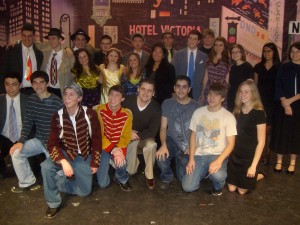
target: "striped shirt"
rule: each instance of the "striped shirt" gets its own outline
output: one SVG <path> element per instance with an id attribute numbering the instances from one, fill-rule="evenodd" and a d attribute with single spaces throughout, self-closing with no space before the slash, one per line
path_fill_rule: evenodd
<path id="1" fill-rule="evenodd" d="M 132 134 L 132 114 L 130 110 L 121 107 L 119 110 L 114 113 L 109 107 L 107 102 L 107 104 L 103 104 L 96 107 L 95 109 L 97 113 L 100 123 L 102 138 L 102 147 L 106 152 L 110 153 L 114 147 L 118 147 L 122 149 L 125 156 L 126 154 L 127 147 L 131 140 Z"/>
<path id="2" fill-rule="evenodd" d="M 48 98 L 40 99 L 35 93 L 29 96 L 27 105 L 26 110 L 26 114 L 23 125 L 21 133 L 21 137 L 18 142 L 24 143 L 27 139 L 34 125 L 36 126 L 35 138 L 39 139 L 47 150 L 47 145 L 50 132 L 51 122 L 52 115 L 64 106 L 62 100 L 55 95 L 51 94 Z"/>

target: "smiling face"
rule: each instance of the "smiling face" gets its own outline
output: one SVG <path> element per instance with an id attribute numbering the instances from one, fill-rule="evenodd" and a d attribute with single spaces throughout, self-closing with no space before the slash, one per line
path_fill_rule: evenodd
<path id="1" fill-rule="evenodd" d="M 129 59 L 128 60 L 128 64 L 130 68 L 135 69 L 139 67 L 139 62 L 140 62 L 138 57 L 135 55 L 130 55 Z"/>
<path id="2" fill-rule="evenodd" d="M 113 64 L 117 64 L 119 60 L 119 54 L 115 51 L 113 50 L 109 52 L 107 56 L 108 60 L 108 62 Z"/>
<path id="3" fill-rule="evenodd" d="M 108 104 L 111 109 L 112 110 L 114 111 L 120 108 L 121 107 L 121 103 L 124 99 L 124 98 L 121 93 L 114 90 L 112 90 L 109 92 L 108 99 Z"/>
<path id="4" fill-rule="evenodd" d="M 203 38 L 203 43 L 204 47 L 209 48 L 211 48 L 213 44 L 214 40 L 214 37 L 211 35 L 205 35 Z"/>
<path id="5" fill-rule="evenodd" d="M 224 100 L 224 98 L 220 95 L 222 94 L 219 94 L 213 91 L 209 91 L 207 98 L 209 105 L 211 108 L 218 109 L 222 107 L 222 103 Z"/>
<path id="6" fill-rule="evenodd" d="M 242 103 L 245 104 L 251 104 L 252 100 L 252 94 L 251 89 L 249 85 L 244 85 L 242 86 L 241 86 L 239 94 L 239 98 Z"/>
<path id="7" fill-rule="evenodd" d="M 293 63 L 300 64 L 300 50 L 295 47 L 292 47 L 290 54 L 290 57 Z"/>
<path id="8" fill-rule="evenodd" d="M 215 41 L 214 45 L 214 49 L 218 55 L 219 54 L 220 54 L 224 51 L 225 47 L 223 42 L 221 41 Z"/>
<path id="9" fill-rule="evenodd" d="M 177 80 L 176 84 L 174 85 L 174 89 L 175 95 L 177 99 L 178 100 L 182 101 L 186 98 L 188 98 L 188 95 L 191 89 L 191 87 L 189 87 L 188 82 L 185 80 Z"/>
<path id="10" fill-rule="evenodd" d="M 108 50 L 112 47 L 112 43 L 110 39 L 102 39 L 100 43 L 100 46 L 103 53 L 107 53 Z"/>
<path id="11" fill-rule="evenodd" d="M 60 49 L 61 45 L 62 39 L 57 36 L 48 36 L 48 40 L 49 44 L 50 45 L 52 49 L 56 50 Z"/>
<path id="12" fill-rule="evenodd" d="M 152 53 L 152 55 L 154 62 L 159 63 L 161 62 L 164 56 L 163 49 L 161 47 L 157 46 L 158 47 L 155 47 Z"/>
<path id="13" fill-rule="evenodd" d="M 174 39 L 172 35 L 173 34 L 164 34 L 162 40 L 162 41 L 164 45 L 167 49 L 171 49 L 172 48 L 174 43 Z"/>
<path id="14" fill-rule="evenodd" d="M 140 37 L 137 36 L 133 38 L 132 43 L 134 50 L 138 51 L 139 52 L 141 51 L 144 44 L 144 40 Z"/>
<path id="15" fill-rule="evenodd" d="M 139 88 L 138 89 L 138 97 L 139 101 L 144 102 L 142 103 L 147 103 L 151 100 L 154 95 L 154 85 L 152 84 L 148 84 L 150 83 L 143 82 Z"/>
<path id="16" fill-rule="evenodd" d="M 231 56 L 232 60 L 237 61 L 241 60 L 242 56 L 241 51 L 240 49 L 235 47 L 235 49 L 234 47 L 231 51 Z"/>
<path id="17" fill-rule="evenodd" d="M 47 94 L 47 88 L 48 84 L 45 80 L 45 79 L 38 77 L 39 78 L 35 78 L 32 82 L 32 87 L 38 96 L 43 96 L 46 92 Z"/>
<path id="18" fill-rule="evenodd" d="M 74 43 L 75 45 L 78 49 L 83 48 L 84 48 L 86 43 L 87 43 L 87 41 L 84 35 L 80 34 L 77 34 L 74 40 Z"/>
<path id="19" fill-rule="evenodd" d="M 192 50 L 196 49 L 200 41 L 198 38 L 198 35 L 194 34 L 190 34 L 188 37 L 187 46 Z"/>
<path id="20" fill-rule="evenodd" d="M 263 55 L 266 61 L 272 61 L 274 52 L 273 51 L 272 49 L 268 47 L 264 47 L 263 51 Z"/>
<path id="21" fill-rule="evenodd" d="M 22 42 L 24 45 L 24 46 L 28 48 L 32 46 L 34 39 L 34 35 L 33 31 L 29 31 L 26 30 L 22 31 L 21 36 Z"/>
<path id="22" fill-rule="evenodd" d="M 89 58 L 87 54 L 85 54 L 87 53 L 83 51 L 79 53 L 78 56 L 78 60 L 79 62 L 83 67 L 88 66 L 89 60 Z"/>

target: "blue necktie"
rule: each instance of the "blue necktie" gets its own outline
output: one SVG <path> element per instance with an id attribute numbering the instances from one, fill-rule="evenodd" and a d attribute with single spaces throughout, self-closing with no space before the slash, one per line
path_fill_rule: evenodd
<path id="1" fill-rule="evenodd" d="M 188 73 L 188 77 L 189 77 L 191 81 L 191 85 L 193 86 L 194 76 L 194 54 L 192 51 L 190 54 L 189 62 Z"/>
<path id="2" fill-rule="evenodd" d="M 15 109 L 13 104 L 14 102 L 14 101 L 12 98 L 9 113 L 9 138 L 14 144 L 18 139 L 18 130 L 17 119 Z"/>

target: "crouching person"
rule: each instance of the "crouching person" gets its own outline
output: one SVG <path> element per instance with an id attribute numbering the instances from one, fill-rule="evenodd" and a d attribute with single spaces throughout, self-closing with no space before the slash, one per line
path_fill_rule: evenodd
<path id="1" fill-rule="evenodd" d="M 115 168 L 115 175 L 113 179 L 120 186 L 122 190 L 126 191 L 130 191 L 133 189 L 129 182 L 129 175 L 126 170 L 127 165 L 126 160 L 126 155 L 127 147 L 131 140 L 132 136 L 132 115 L 131 111 L 121 106 L 121 103 L 124 99 L 124 91 L 123 87 L 119 85 L 115 85 L 109 89 L 108 98 L 108 103 L 100 105 L 94 107 L 97 113 L 102 131 L 102 143 L 103 151 L 101 152 L 101 156 L 100 165 L 97 174 L 98 183 L 101 188 L 105 188 L 109 186 L 110 182 L 109 173 L 109 166 L 110 160 L 113 160 Z"/>
<path id="2" fill-rule="evenodd" d="M 96 112 L 91 109 L 81 106 L 80 104 L 83 94 L 82 89 L 75 83 L 65 87 L 63 94 L 64 107 L 52 116 L 50 135 L 48 145 L 50 157 L 41 164 L 44 188 L 44 193 L 48 208 L 44 217 L 50 219 L 56 217 L 61 207 L 62 201 L 60 194 L 62 192 L 84 197 L 90 194 L 92 190 L 92 174 L 96 173 L 99 165 L 101 148 L 102 150 L 100 128 Z"/>
<path id="3" fill-rule="evenodd" d="M 218 196 L 222 194 L 222 188 L 224 187 L 227 174 L 227 158 L 233 149 L 235 141 L 235 135 L 237 134 L 235 117 L 228 111 L 222 107 L 222 102 L 225 101 L 227 89 L 225 85 L 215 83 L 210 86 L 207 99 L 208 99 L 208 106 L 201 107 L 194 112 L 190 124 L 191 135 L 190 138 L 190 143 L 189 160 L 186 169 L 186 173 L 183 178 L 182 185 L 183 190 L 187 192 L 191 192 L 195 191 L 199 188 L 201 180 L 205 177 L 209 177 L 213 183 L 212 194 Z"/>

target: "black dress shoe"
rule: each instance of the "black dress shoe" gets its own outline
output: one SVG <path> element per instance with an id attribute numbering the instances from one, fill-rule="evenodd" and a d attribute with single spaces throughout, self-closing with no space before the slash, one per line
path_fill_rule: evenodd
<path id="1" fill-rule="evenodd" d="M 281 173 L 282 169 L 283 168 L 277 169 L 276 170 L 276 165 L 281 165 L 283 164 L 281 163 L 276 163 L 274 170 L 274 173 Z M 281 166 L 281 167 L 282 167 L 283 166 Z"/>
<path id="2" fill-rule="evenodd" d="M 45 218 L 49 219 L 53 219 L 54 218 L 58 215 L 60 208 L 61 207 L 53 208 L 48 207 L 45 214 Z"/>
<path id="3" fill-rule="evenodd" d="M 291 171 L 287 169 L 286 172 L 287 175 L 293 175 L 294 174 L 294 170 L 292 171 Z M 295 167 L 295 165 L 289 165 L 289 167 Z"/>
<path id="4" fill-rule="evenodd" d="M 123 184 L 120 182 L 114 177 L 113 179 L 114 181 L 115 182 L 120 185 L 121 189 L 124 191 L 125 191 L 129 192 L 133 190 L 133 188 L 128 181 L 124 184 Z"/>

